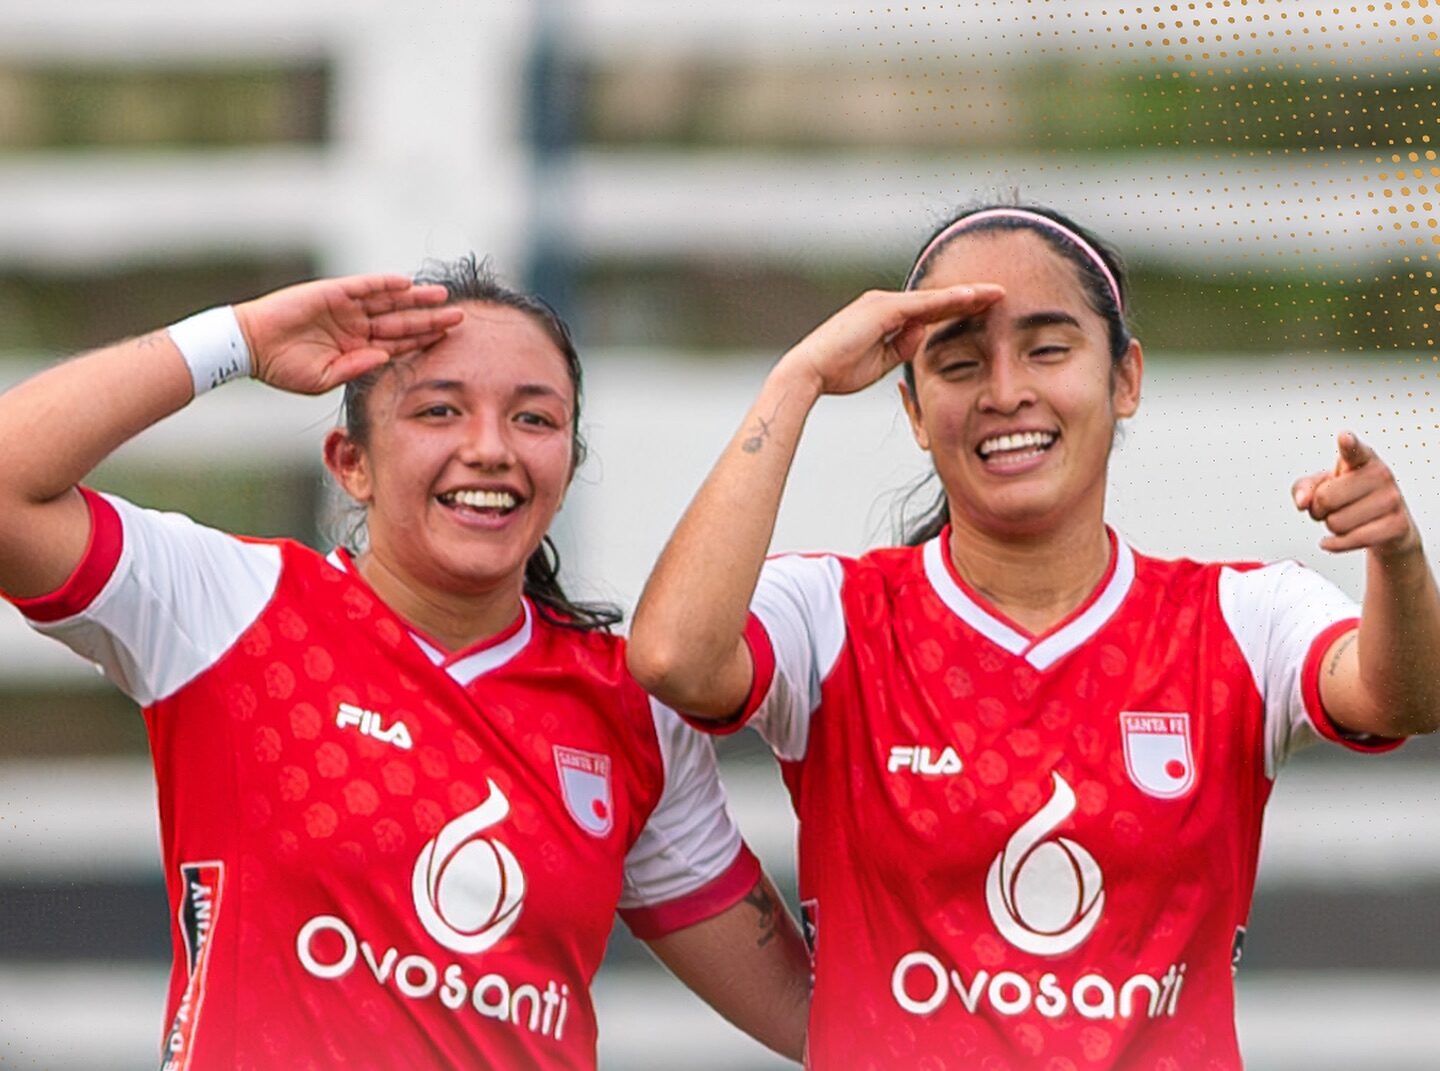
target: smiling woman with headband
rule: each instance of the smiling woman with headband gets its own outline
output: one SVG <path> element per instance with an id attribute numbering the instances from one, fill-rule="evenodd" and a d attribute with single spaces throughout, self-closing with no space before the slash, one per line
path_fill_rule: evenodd
<path id="1" fill-rule="evenodd" d="M 716 732 L 753 723 L 779 757 L 799 820 L 800 893 L 813 936 L 814 988 L 807 1053 L 815 1069 L 961 1068 L 1238 1069 L 1232 982 L 1253 888 L 1263 810 L 1276 774 L 1292 751 L 1320 738 L 1372 752 L 1440 726 L 1440 596 L 1393 474 L 1353 433 L 1341 433 L 1336 465 L 1295 482 L 1292 504 L 1326 525 L 1325 550 L 1365 550 L 1368 574 L 1363 607 L 1300 565 L 1155 560 L 1131 548 L 1103 519 L 1108 466 L 1116 425 L 1139 407 L 1143 353 L 1125 325 L 1125 278 L 1117 257 L 1065 216 L 1040 207 L 993 206 L 963 214 L 939 230 L 917 258 L 904 291 L 864 294 L 784 355 L 667 545 L 637 610 L 628 656 L 639 681 Z M 831 555 L 764 557 L 805 418 L 821 396 L 859 391 L 903 363 L 902 397 L 917 443 L 931 455 L 943 492 L 937 511 L 901 546 L 850 559 Z"/>

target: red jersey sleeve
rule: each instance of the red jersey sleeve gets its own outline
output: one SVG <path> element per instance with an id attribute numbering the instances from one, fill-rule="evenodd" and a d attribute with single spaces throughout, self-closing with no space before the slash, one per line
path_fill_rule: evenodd
<path id="1" fill-rule="evenodd" d="M 81 559 L 65 582 L 53 592 L 33 598 L 10 598 L 12 602 L 29 621 L 38 625 L 57 621 L 83 612 L 99 595 L 115 570 L 123 544 L 123 533 L 119 516 L 114 506 L 100 494 L 82 486 L 80 492 L 88 507 L 91 527 L 86 547 Z"/>
<path id="2" fill-rule="evenodd" d="M 85 554 L 70 577 L 57 591 L 36 599 L 14 600 L 33 628 L 56 639 L 93 662 L 124 692 L 145 706 L 171 694 L 215 663 L 264 609 L 279 582 L 281 549 L 273 544 L 248 543 L 177 514 L 142 509 L 114 496 L 85 491 L 93 527 Z"/>
<path id="3" fill-rule="evenodd" d="M 657 700 L 649 700 L 664 774 L 659 800 L 626 857 L 619 915 L 639 938 L 652 939 L 710 918 L 734 905 L 752 889 L 761 876 L 758 861 L 742 841 L 721 787 L 712 743 Z"/>
<path id="4" fill-rule="evenodd" d="M 1377 753 L 1393 750 L 1404 743 L 1404 739 L 1348 732 L 1337 725 L 1324 708 L 1320 690 L 1320 675 L 1324 657 L 1334 643 L 1344 635 L 1359 627 L 1359 617 L 1351 617 L 1336 622 L 1320 633 L 1312 644 L 1301 673 L 1301 686 L 1306 712 L 1315 731 L 1320 737 L 1357 751 Z"/>
<path id="5" fill-rule="evenodd" d="M 1319 739 L 1327 739 L 1358 750 L 1373 751 L 1395 748 L 1401 742 L 1343 734 L 1332 722 L 1320 703 L 1319 684 L 1320 661 L 1335 639 L 1358 622 L 1358 605 L 1329 581 L 1294 562 L 1281 562 L 1257 568 L 1221 568 L 1219 578 L 1220 606 L 1229 629 L 1241 649 L 1264 702 L 1265 718 L 1264 742 L 1266 775 L 1273 777 L 1291 753 Z"/>

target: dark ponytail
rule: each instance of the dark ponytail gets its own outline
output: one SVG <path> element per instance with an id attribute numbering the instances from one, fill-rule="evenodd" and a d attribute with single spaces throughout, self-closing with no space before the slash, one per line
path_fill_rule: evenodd
<path id="1" fill-rule="evenodd" d="M 501 283 L 488 262 L 469 254 L 453 261 L 428 260 L 414 278 L 415 283 L 445 285 L 451 303 L 474 303 L 511 308 L 529 315 L 545 332 L 563 356 L 575 396 L 571 430 L 571 473 L 582 464 L 588 451 L 579 427 L 583 378 L 580 360 L 567 325 L 553 308 L 540 297 L 512 289 Z M 560 555 L 547 534 L 525 564 L 523 590 L 543 619 L 558 626 L 584 631 L 608 629 L 623 620 L 623 613 L 613 604 L 572 601 L 565 593 L 559 579 Z M 348 438 L 363 449 L 370 441 L 370 420 L 367 406 L 369 395 L 382 375 L 393 366 L 387 364 L 345 385 L 342 418 Z M 363 520 L 350 532 L 352 549 L 363 531 Z"/>

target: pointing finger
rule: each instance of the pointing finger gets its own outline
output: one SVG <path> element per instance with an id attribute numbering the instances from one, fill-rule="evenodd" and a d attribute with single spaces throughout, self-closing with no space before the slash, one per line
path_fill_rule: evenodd
<path id="1" fill-rule="evenodd" d="M 1336 468 L 1336 475 L 1356 469 L 1375 457 L 1374 451 L 1349 430 L 1341 432 L 1337 438 L 1339 453 L 1339 461 Z"/>

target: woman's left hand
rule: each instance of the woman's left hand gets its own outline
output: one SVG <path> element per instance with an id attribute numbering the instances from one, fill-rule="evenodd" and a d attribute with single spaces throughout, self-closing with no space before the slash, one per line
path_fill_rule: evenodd
<path id="1" fill-rule="evenodd" d="M 1335 553 L 1365 548 L 1384 558 L 1401 558 L 1420 551 L 1422 541 L 1392 472 L 1371 447 L 1363 443 L 1353 432 L 1345 431 L 1338 436 L 1338 459 L 1333 469 L 1299 478 L 1291 489 L 1296 508 L 1308 512 L 1315 520 L 1323 522 L 1331 533 L 1320 541 L 1321 548 Z"/>

